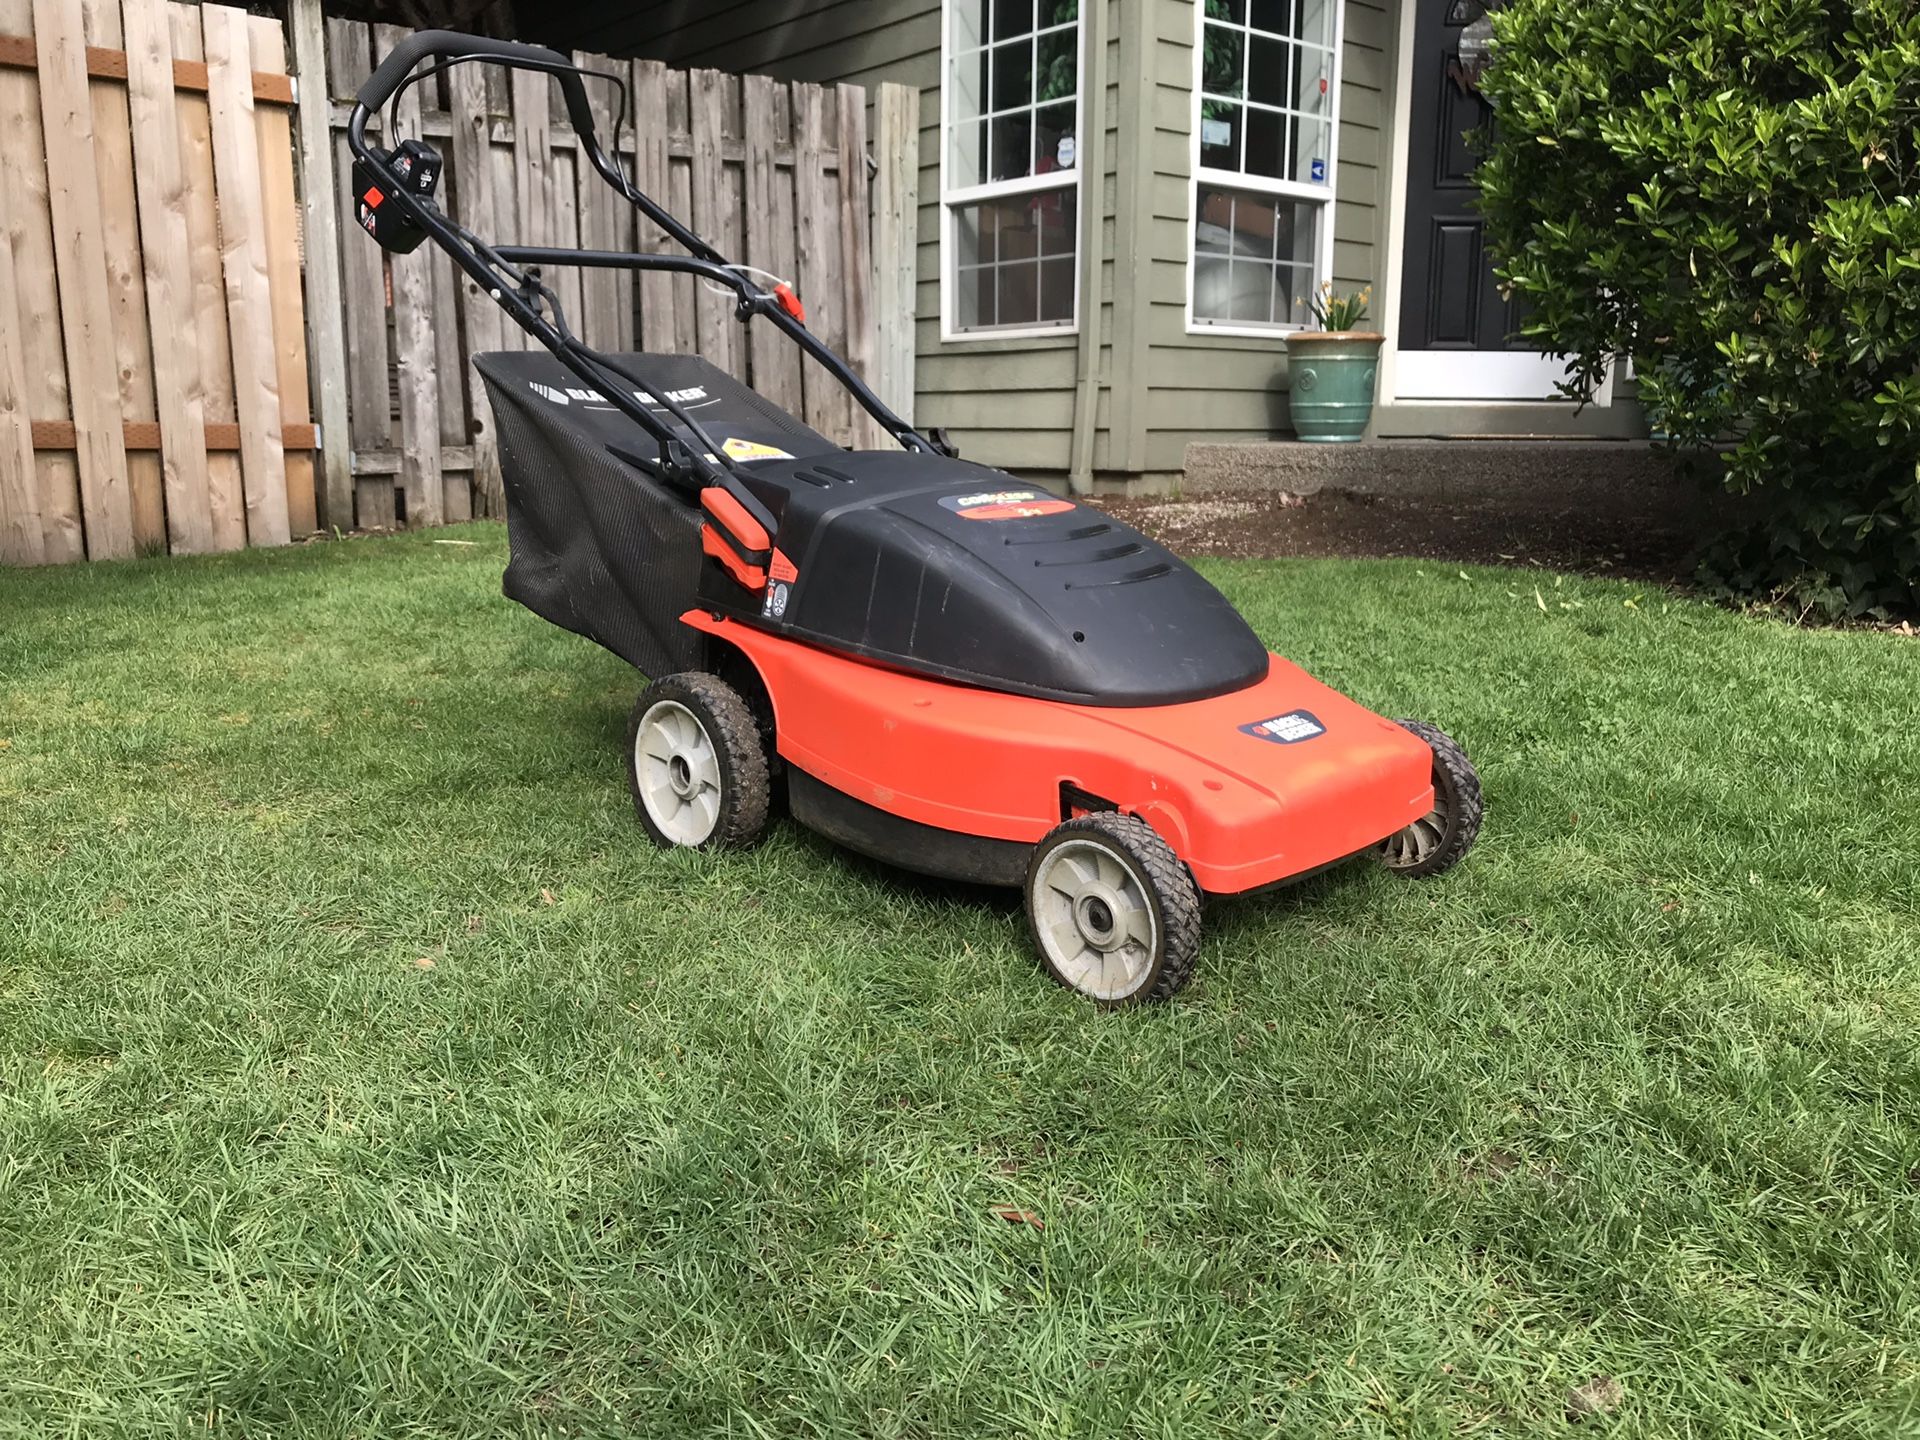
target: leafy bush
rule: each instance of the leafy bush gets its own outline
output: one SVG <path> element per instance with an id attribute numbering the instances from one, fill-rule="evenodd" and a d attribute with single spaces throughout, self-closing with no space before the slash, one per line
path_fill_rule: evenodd
<path id="1" fill-rule="evenodd" d="M 1500 273 L 1532 310 L 1525 332 L 1572 359 L 1572 392 L 1588 393 L 1615 355 L 1631 355 L 1653 428 L 1684 447 L 1727 443 L 1726 480 L 1735 489 L 1769 491 L 1766 523 L 1719 546 L 1719 571 L 1745 591 L 1791 592 L 1834 614 L 1920 610 L 1920 18 L 1917 0 L 1514 0 L 1495 14 L 1495 62 L 1482 80 L 1499 125 L 1478 175 Z"/>

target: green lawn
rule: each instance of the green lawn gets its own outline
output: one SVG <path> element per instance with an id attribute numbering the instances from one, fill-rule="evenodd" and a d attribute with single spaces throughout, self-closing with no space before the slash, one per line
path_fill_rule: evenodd
<path id="1" fill-rule="evenodd" d="M 1627 1436 L 1920 1434 L 1920 642 L 1874 633 L 1803 632 L 1616 584 L 1410 562 L 1234 562 L 1206 566 L 1274 646 L 1378 709 L 1443 723 L 1479 761 L 1490 808 L 1478 849 L 1454 875 L 1420 886 L 1354 865 L 1272 898 L 1213 906 L 1196 982 L 1169 1007 L 1099 1014 L 1039 974 L 1013 897 L 912 882 L 778 823 L 763 849 L 725 858 L 651 850 L 628 806 L 619 746 L 636 678 L 617 660 L 500 599 L 503 533 L 484 527 L 281 552 L 0 575 L 0 1434 L 974 1436 L 1555 1434 L 1574 1385 L 1614 1376 L 1626 1398 L 1583 1431 Z"/>

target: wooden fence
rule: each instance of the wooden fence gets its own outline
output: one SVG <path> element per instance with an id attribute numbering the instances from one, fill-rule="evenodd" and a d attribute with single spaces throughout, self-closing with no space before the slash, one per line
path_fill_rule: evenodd
<path id="1" fill-rule="evenodd" d="M 0 0 L 0 562 L 28 563 L 282 543 L 317 529 L 431 524 L 502 512 L 492 421 L 470 354 L 532 344 L 435 248 L 386 257 L 353 222 L 344 129 L 354 89 L 408 31 L 321 19 L 318 0 L 290 0 L 288 27 L 226 7 L 151 0 Z M 867 92 L 579 55 L 627 82 L 630 100 L 617 151 L 633 180 L 730 257 L 795 283 L 811 325 L 904 414 L 911 415 L 917 93 L 883 85 L 875 97 L 877 176 L 869 180 Z M 445 159 L 439 203 L 484 238 L 563 246 L 672 248 L 601 181 L 581 153 L 551 77 L 469 64 L 410 88 L 397 118 L 400 132 L 424 137 Z M 599 348 L 699 352 L 839 441 L 875 444 L 874 428 L 827 375 L 769 326 L 739 327 L 730 298 L 687 277 L 570 269 L 548 273 L 574 331 Z M 615 90 L 589 83 L 604 146 L 615 130 Z"/>
<path id="2" fill-rule="evenodd" d="M 130 0 L 0 0 L 0 560 L 19 563 L 128 556 L 140 551 L 196 552 L 284 542 L 316 523 L 308 381 L 290 134 L 292 94 L 279 24 L 229 7 Z"/>

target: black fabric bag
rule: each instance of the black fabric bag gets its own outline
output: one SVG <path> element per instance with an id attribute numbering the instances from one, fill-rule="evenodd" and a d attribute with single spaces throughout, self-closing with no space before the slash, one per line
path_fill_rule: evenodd
<path id="1" fill-rule="evenodd" d="M 496 420 L 509 530 L 510 558 L 503 580 L 503 593 L 553 623 L 592 639 L 653 677 L 704 666 L 703 636 L 677 619 L 694 603 L 701 566 L 701 514 L 694 496 L 666 488 L 642 468 L 658 460 L 658 442 L 545 351 L 493 352 L 475 356 Z M 634 353 L 607 357 L 646 381 L 643 403 L 665 392 L 738 459 L 837 453 L 839 448 L 698 356 Z"/>

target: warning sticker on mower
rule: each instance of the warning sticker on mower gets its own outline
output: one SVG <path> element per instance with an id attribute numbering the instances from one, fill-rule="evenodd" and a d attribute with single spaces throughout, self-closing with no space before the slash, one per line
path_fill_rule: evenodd
<path id="1" fill-rule="evenodd" d="M 1036 490 L 1016 489 L 942 497 L 938 503 L 966 520 L 997 521 L 1030 518 L 1066 512 L 1074 508 L 1073 503 Z"/>
<path id="2" fill-rule="evenodd" d="M 727 438 L 721 446 L 728 457 L 736 461 L 750 461 L 794 458 L 790 453 L 769 445 L 737 438 Z"/>
<path id="3" fill-rule="evenodd" d="M 1242 733 L 1282 744 L 1292 744 L 1314 739 L 1326 733 L 1326 727 L 1309 711 L 1301 709 L 1283 715 L 1238 727 Z"/>

